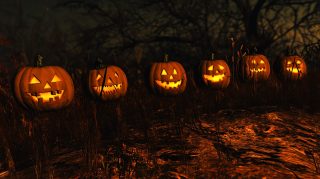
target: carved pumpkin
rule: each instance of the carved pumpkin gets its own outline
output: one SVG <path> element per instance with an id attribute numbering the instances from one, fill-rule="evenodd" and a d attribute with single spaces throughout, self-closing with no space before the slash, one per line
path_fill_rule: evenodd
<path id="1" fill-rule="evenodd" d="M 50 110 L 57 109 L 64 107 L 70 104 L 73 98 L 74 94 L 74 87 L 73 82 L 69 74 L 62 68 L 58 66 L 50 66 L 40 67 L 40 65 L 37 67 L 23 67 L 18 73 L 15 79 L 15 85 L 14 89 L 17 100 L 23 105 L 32 109 L 40 111 Z"/>
<path id="2" fill-rule="evenodd" d="M 270 74 L 270 65 L 268 60 L 265 56 L 260 54 L 255 54 L 257 55 L 250 55 L 244 56 L 242 60 L 241 61 L 240 70 L 242 79 L 248 80 L 251 81 L 258 81 L 267 80 Z"/>
<path id="3" fill-rule="evenodd" d="M 202 79 L 206 85 L 208 85 L 216 89 L 222 89 L 227 88 L 230 82 L 230 70 L 228 64 L 223 60 L 206 60 L 205 62 L 204 60 L 201 66 L 202 68 Z"/>
<path id="4" fill-rule="evenodd" d="M 284 57 L 281 61 L 281 72 L 283 76 L 284 79 L 289 80 L 297 80 L 301 79 L 306 76 L 307 72 L 307 67 L 305 61 L 305 60 L 298 56 L 286 56 L 288 57 Z"/>
<path id="5" fill-rule="evenodd" d="M 97 69 L 91 70 L 89 74 L 89 87 L 91 94 L 103 100 L 107 100 L 116 99 L 120 97 L 125 95 L 127 90 L 128 85 L 127 78 L 125 74 L 119 67 L 115 66 L 106 66 L 108 67 L 104 67 Z"/>
<path id="6" fill-rule="evenodd" d="M 152 65 L 149 78 L 150 78 L 150 83 L 151 87 L 153 90 L 165 95 L 175 95 L 181 93 L 183 93 L 186 87 L 187 80 L 186 73 L 183 67 L 180 63 L 173 61 L 168 62 L 156 63 L 152 64 Z"/>

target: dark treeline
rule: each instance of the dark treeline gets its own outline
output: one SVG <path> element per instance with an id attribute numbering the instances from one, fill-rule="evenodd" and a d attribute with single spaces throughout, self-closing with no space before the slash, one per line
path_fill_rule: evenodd
<path id="1" fill-rule="evenodd" d="M 61 0 L 54 2 L 42 2 L 42 6 L 35 8 L 23 1 L 17 1 L 11 4 L 10 8 L 1 7 L 11 12 L 10 23 L 4 24 L 1 28 L 15 43 L 16 49 L 27 53 L 28 58 L 33 58 L 36 54 L 41 52 L 64 65 L 72 63 L 77 65 L 101 55 L 109 63 L 118 63 L 122 61 L 129 63 L 148 61 L 162 60 L 163 54 L 168 53 L 181 60 L 198 61 L 207 57 L 213 50 L 222 57 L 232 54 L 231 45 L 233 40 L 237 49 L 242 45 L 251 50 L 255 47 L 261 51 L 272 57 L 281 53 L 288 48 L 297 48 L 300 53 L 306 45 L 310 45 L 319 41 L 319 21 L 320 3 L 316 0 L 306 0 L 302 1 L 290 0 L 259 0 L 251 1 L 243 0 L 199 1 L 191 0 L 185 1 L 173 0 L 103 1 L 80 0 L 74 1 Z M 9 22 L 3 19 L 3 23 Z"/>

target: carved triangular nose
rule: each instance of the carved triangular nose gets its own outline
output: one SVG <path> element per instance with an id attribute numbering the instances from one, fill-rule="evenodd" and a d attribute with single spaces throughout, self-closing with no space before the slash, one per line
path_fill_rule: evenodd
<path id="1" fill-rule="evenodd" d="M 173 78 L 172 74 L 171 76 L 170 74 L 170 80 L 174 79 Z"/>
<path id="2" fill-rule="evenodd" d="M 108 84 L 112 84 L 112 82 L 110 78 L 108 78 L 107 83 Z"/>
<path id="3" fill-rule="evenodd" d="M 47 82 L 46 85 L 45 84 L 44 89 L 51 89 L 51 87 Z"/>

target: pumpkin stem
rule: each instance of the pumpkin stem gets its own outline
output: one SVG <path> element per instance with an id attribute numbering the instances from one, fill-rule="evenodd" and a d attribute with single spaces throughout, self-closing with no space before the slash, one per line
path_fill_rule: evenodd
<path id="1" fill-rule="evenodd" d="M 297 55 L 297 52 L 295 48 L 291 47 L 288 46 L 287 49 L 287 55 L 290 56 Z"/>
<path id="2" fill-rule="evenodd" d="M 165 54 L 164 58 L 164 62 L 168 62 L 168 54 Z"/>
<path id="3" fill-rule="evenodd" d="M 214 60 L 215 56 L 215 54 L 213 52 L 211 55 L 211 60 Z"/>
<path id="4" fill-rule="evenodd" d="M 296 48 L 292 48 L 291 51 L 291 55 L 297 55 L 297 51 Z"/>
<path id="5" fill-rule="evenodd" d="M 257 47 L 254 47 L 253 55 L 254 53 L 254 55 L 257 54 L 258 50 Z"/>
<path id="6" fill-rule="evenodd" d="M 291 50 L 291 49 L 288 45 L 286 51 L 286 52 L 289 57 L 292 53 Z"/>
<path id="7" fill-rule="evenodd" d="M 106 67 L 105 66 L 103 63 L 102 59 L 98 57 L 96 61 L 96 68 L 98 69 Z"/>
<path id="8" fill-rule="evenodd" d="M 42 61 L 43 63 L 42 59 L 43 61 L 43 57 L 39 54 L 38 53 L 36 60 L 36 65 L 37 67 L 41 67 L 43 65 Z"/>

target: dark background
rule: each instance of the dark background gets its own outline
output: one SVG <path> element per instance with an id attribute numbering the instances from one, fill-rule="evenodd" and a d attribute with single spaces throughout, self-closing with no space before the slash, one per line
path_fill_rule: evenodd
<path id="1" fill-rule="evenodd" d="M 115 148 L 114 156 L 120 156 L 119 152 L 124 144 L 136 147 L 140 144 L 149 146 L 152 154 L 152 126 L 165 121 L 169 124 L 173 122 L 179 131 L 183 126 L 205 114 L 211 114 L 226 109 L 232 110 L 255 107 L 263 108 L 270 106 L 288 111 L 292 108 L 300 109 L 307 113 L 315 113 L 319 111 L 320 85 L 320 2 L 316 0 L 205 0 L 201 1 L 191 0 L 95 0 L 49 0 L 34 0 L 30 1 L 16 0 L 1 0 L 0 5 L 0 101 L 1 105 L 0 124 L 1 145 L 0 150 L 0 170 L 6 170 L 24 176 L 51 176 L 54 166 L 60 166 L 69 172 L 69 176 L 90 176 L 100 168 L 106 169 L 95 162 L 98 155 L 104 156 L 106 148 Z M 13 97 L 13 79 L 20 67 L 34 64 L 34 60 L 37 54 L 44 56 L 44 65 L 58 65 L 64 67 L 71 75 L 75 84 L 75 99 L 68 108 L 57 111 L 40 113 L 24 109 Z M 287 82 L 279 80 L 273 69 L 268 81 L 259 83 L 242 82 L 237 77 L 238 72 L 236 68 L 240 59 L 240 53 L 252 53 L 255 47 L 269 58 L 271 66 L 280 58 L 286 55 L 289 48 L 304 58 L 308 66 L 308 76 L 304 80 L 296 82 Z M 122 68 L 127 75 L 129 83 L 128 94 L 119 101 L 103 102 L 93 99 L 88 92 L 87 82 L 88 71 L 99 56 L 106 65 L 116 65 Z M 165 97 L 154 94 L 149 88 L 147 82 L 150 64 L 163 60 L 165 54 L 169 54 L 169 60 L 176 60 L 183 64 L 188 74 L 188 87 L 184 94 L 173 97 Z M 211 57 L 211 53 L 215 53 L 215 57 L 227 60 L 233 74 L 229 88 L 222 91 L 215 91 L 206 87 L 201 83 L 198 68 L 200 61 Z M 56 161 L 52 163 L 54 157 L 64 153 L 70 153 L 80 151 L 81 164 L 66 166 Z M 151 167 L 154 171 L 140 175 L 156 176 L 158 170 Z M 117 168 L 125 173 L 124 166 Z M 110 176 L 111 172 L 106 170 L 104 174 Z M 26 173 L 18 173 L 29 168 Z"/>

